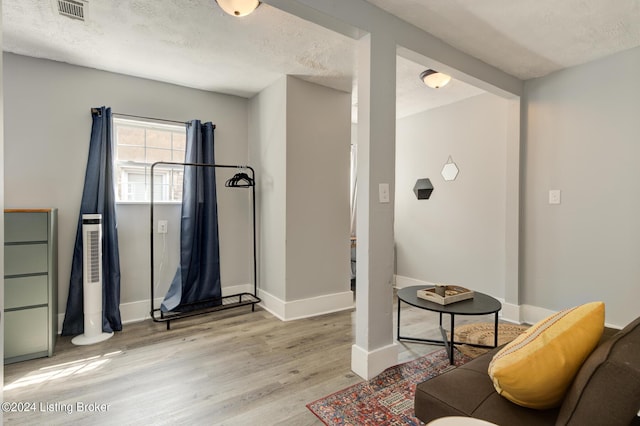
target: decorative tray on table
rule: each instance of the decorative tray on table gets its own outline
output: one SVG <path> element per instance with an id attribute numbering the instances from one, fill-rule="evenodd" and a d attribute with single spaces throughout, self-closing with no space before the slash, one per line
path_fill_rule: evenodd
<path id="1" fill-rule="evenodd" d="M 463 287 L 455 285 L 438 285 L 438 287 L 444 287 L 444 297 L 436 292 L 436 287 L 431 287 L 423 289 L 417 291 L 417 297 L 425 300 L 444 305 L 469 299 L 474 298 L 474 293 L 473 291 Z"/>

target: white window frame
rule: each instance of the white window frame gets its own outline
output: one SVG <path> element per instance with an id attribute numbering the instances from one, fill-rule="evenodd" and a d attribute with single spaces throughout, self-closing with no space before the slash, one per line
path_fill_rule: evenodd
<path id="1" fill-rule="evenodd" d="M 124 204 L 150 203 L 150 170 L 153 163 L 114 158 L 114 175 L 116 191 L 116 202 Z M 180 204 L 182 199 L 172 199 L 171 177 L 173 173 L 184 173 L 184 166 L 160 165 L 154 168 L 154 174 L 153 178 L 155 187 L 161 186 L 162 191 L 154 191 L 154 203 Z M 177 124 L 140 118 L 132 118 L 120 116 L 113 114 L 112 127 L 116 148 L 120 145 L 117 140 L 118 134 L 117 130 L 118 126 L 137 127 L 146 129 L 165 130 L 176 132 L 184 132 L 186 137 L 186 125 Z M 128 176 L 134 173 L 144 175 L 144 199 L 140 199 L 135 196 L 135 191 L 128 190 Z M 166 149 L 174 152 L 178 151 L 173 146 Z M 142 146 L 146 153 L 147 145 L 146 140 Z M 184 162 L 184 152 L 182 152 L 182 159 L 174 162 Z M 118 188 L 118 178 L 120 178 L 120 188 Z M 153 149 L 164 149 L 155 147 Z"/>

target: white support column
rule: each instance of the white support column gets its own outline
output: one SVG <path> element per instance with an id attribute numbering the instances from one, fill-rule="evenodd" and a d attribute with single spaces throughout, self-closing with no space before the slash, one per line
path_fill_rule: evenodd
<path id="1" fill-rule="evenodd" d="M 520 183 L 521 139 L 525 136 L 521 136 L 521 101 L 519 96 L 508 100 L 508 109 L 506 159 L 506 178 L 505 195 L 506 199 L 505 212 L 505 283 L 503 308 L 501 313 L 504 319 L 518 323 L 522 321 L 520 309 L 519 278 L 520 272 L 519 268 L 520 262 Z"/>
<path id="2" fill-rule="evenodd" d="M 393 298 L 392 283 L 394 268 L 394 231 L 395 153 L 395 129 L 396 45 L 394 40 L 380 31 L 363 37 L 358 43 L 358 183 L 357 218 L 356 335 L 352 351 L 352 371 L 366 379 L 370 379 L 388 367 L 397 363 L 398 353 L 393 334 Z M 388 202 L 380 202 L 379 184 L 388 184 Z"/>

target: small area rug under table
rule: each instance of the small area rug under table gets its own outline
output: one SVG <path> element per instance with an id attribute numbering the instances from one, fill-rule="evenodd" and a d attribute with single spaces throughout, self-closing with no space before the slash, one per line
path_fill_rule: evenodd
<path id="1" fill-rule="evenodd" d="M 471 323 L 462 325 L 455 327 L 455 341 L 468 343 L 468 344 L 456 345 L 456 349 L 471 358 L 475 358 L 489 351 L 490 349 L 471 346 L 470 344 L 478 344 L 488 346 L 494 345 L 494 323 Z M 503 323 L 498 325 L 498 344 L 499 346 L 510 342 L 530 327 L 526 325 L 522 325 Z"/>
<path id="2" fill-rule="evenodd" d="M 374 378 L 351 386 L 308 404 L 307 408 L 312 412 L 325 424 L 331 426 L 356 426 L 373 425 L 377 426 L 416 425 L 424 425 L 414 414 L 414 399 L 416 384 L 436 376 L 465 363 L 489 350 L 465 345 L 456 345 L 454 366 L 450 365 L 446 350 L 440 349 L 409 362 L 390 367 Z M 494 323 L 473 323 L 456 328 L 456 340 L 471 343 L 492 345 L 493 340 Z M 498 343 L 503 344 L 512 340 L 525 330 L 526 326 L 499 324 Z"/>

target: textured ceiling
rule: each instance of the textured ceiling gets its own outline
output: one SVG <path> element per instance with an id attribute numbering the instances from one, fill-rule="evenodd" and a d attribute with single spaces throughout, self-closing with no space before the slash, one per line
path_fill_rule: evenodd
<path id="1" fill-rule="evenodd" d="M 543 76 L 560 69 L 584 63 L 624 50 L 640 46 L 640 0 L 366 0 L 373 4 L 428 32 L 460 50 L 523 80 Z"/>
<path id="2" fill-rule="evenodd" d="M 401 118 L 429 109 L 445 105 L 459 101 L 469 97 L 484 93 L 484 91 L 454 78 L 448 85 L 441 89 L 433 89 L 426 87 L 419 78 L 419 74 L 426 69 L 425 67 L 402 57 L 398 57 L 396 68 L 397 72 L 396 95 L 397 118 Z"/>
<path id="3" fill-rule="evenodd" d="M 355 72 L 355 41 L 264 4 L 251 15 L 237 20 L 219 9 L 213 0 L 87 0 L 85 22 L 58 15 L 54 0 L 3 0 L 3 50 L 11 52 L 172 83 L 184 86 L 247 97 L 251 97 L 284 75 L 288 74 L 344 91 L 351 91 Z M 431 33 L 457 48 L 521 79 L 541 76 L 557 70 L 640 45 L 640 0 L 368 0 L 373 4 Z M 398 61 L 397 92 L 398 115 L 403 116 L 482 93 L 477 89 L 455 80 L 448 88 L 433 91 L 421 86 L 416 76 L 425 67 L 399 57 Z"/>
<path id="4" fill-rule="evenodd" d="M 3 0 L 3 16 L 4 50 L 16 53 L 168 82 L 190 87 L 249 97 L 263 89 L 285 74 L 300 75 L 334 88 L 351 91 L 353 69 L 353 41 L 340 35 L 266 5 L 259 7 L 252 15 L 238 19 L 225 14 L 212 0 L 90 0 L 86 2 L 86 18 L 84 22 L 59 15 L 52 0 Z"/>

